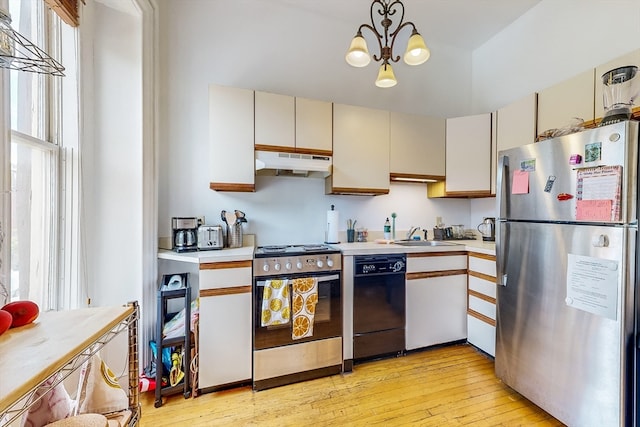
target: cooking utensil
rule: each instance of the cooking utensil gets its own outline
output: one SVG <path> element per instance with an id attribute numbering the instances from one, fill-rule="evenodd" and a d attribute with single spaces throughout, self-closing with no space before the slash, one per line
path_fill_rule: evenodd
<path id="1" fill-rule="evenodd" d="M 235 212 L 236 218 L 241 219 L 241 218 L 245 218 L 245 213 L 241 211 L 237 210 L 233 211 Z"/>
<path id="2" fill-rule="evenodd" d="M 224 223 L 228 225 L 227 223 L 226 214 L 226 210 L 222 210 L 221 213 L 221 218 Z"/>
<path id="3" fill-rule="evenodd" d="M 231 225 L 235 223 L 237 218 L 236 217 L 235 213 L 229 212 L 225 212 L 226 219 L 226 223 L 229 225 Z"/>

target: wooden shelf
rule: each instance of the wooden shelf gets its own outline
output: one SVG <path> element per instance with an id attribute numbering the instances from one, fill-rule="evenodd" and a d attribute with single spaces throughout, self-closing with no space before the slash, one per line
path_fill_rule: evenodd
<path id="1" fill-rule="evenodd" d="M 0 421 L 7 415 L 9 424 L 29 409 L 33 395 L 42 383 L 57 373 L 61 373 L 52 388 L 60 383 L 114 337 L 125 330 L 129 330 L 129 397 L 132 414 L 130 425 L 136 425 L 139 411 L 137 333 L 138 307 L 136 302 L 122 307 L 99 307 L 65 311 L 41 313 L 34 323 L 22 327 L 11 329 L 0 336 L 0 364 L 5 367 L 0 385 Z M 19 369 L 11 369 L 19 360 Z"/>

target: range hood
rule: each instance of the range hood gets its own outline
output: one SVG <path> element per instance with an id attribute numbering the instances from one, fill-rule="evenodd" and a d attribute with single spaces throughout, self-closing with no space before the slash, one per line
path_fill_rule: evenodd
<path id="1" fill-rule="evenodd" d="M 255 151 L 256 175 L 287 176 L 310 177 L 325 178 L 331 174 L 332 158 L 330 156 L 264 151 Z"/>

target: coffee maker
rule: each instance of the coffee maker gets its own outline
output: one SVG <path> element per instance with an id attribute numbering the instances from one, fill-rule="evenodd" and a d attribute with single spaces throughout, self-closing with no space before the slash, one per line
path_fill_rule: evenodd
<path id="1" fill-rule="evenodd" d="M 194 217 L 172 217 L 172 249 L 177 252 L 183 252 L 196 251 L 198 250 L 197 237 L 199 222 L 198 218 Z"/>

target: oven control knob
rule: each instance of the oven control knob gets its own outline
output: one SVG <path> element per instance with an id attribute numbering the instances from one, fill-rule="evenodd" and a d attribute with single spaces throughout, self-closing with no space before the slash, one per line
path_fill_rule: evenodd
<path id="1" fill-rule="evenodd" d="M 269 266 L 266 262 L 263 266 L 263 271 L 268 272 L 269 270 Z"/>
<path id="2" fill-rule="evenodd" d="M 318 268 L 322 268 L 324 265 L 323 261 L 319 259 L 316 262 L 316 264 Z"/>
<path id="3" fill-rule="evenodd" d="M 292 267 L 292 263 L 291 262 L 287 262 L 285 265 L 286 270 L 291 270 Z"/>
<path id="4" fill-rule="evenodd" d="M 278 262 L 277 261 L 274 265 L 274 269 L 277 271 L 280 271 L 281 267 L 281 264 Z"/>
<path id="5" fill-rule="evenodd" d="M 334 263 L 334 262 L 331 258 L 327 258 L 327 261 L 326 262 L 328 267 L 333 267 Z"/>
<path id="6" fill-rule="evenodd" d="M 301 261 L 299 259 L 296 264 L 296 266 L 298 269 L 302 269 L 303 267 L 303 265 Z"/>

